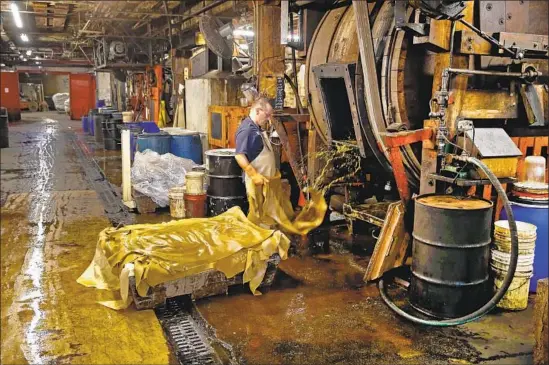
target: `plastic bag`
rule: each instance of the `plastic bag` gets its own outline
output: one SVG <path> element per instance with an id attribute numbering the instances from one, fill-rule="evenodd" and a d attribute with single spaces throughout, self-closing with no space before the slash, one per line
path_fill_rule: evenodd
<path id="1" fill-rule="evenodd" d="M 137 191 L 151 198 L 157 204 L 162 207 L 169 206 L 168 192 L 170 188 L 177 186 L 184 186 L 186 173 L 191 171 L 196 164 L 191 159 L 181 158 L 169 153 L 161 155 L 154 151 L 147 149 L 142 153 L 136 151 L 134 162 L 131 171 L 132 186 Z"/>
<path id="2" fill-rule="evenodd" d="M 52 99 L 56 110 L 61 112 L 65 111 L 65 103 L 69 98 L 69 94 L 67 93 L 57 93 L 52 96 Z"/>

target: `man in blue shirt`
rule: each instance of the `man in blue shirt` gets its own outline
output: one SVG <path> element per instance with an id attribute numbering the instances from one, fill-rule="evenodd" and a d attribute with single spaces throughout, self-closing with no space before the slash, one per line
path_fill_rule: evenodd
<path id="1" fill-rule="evenodd" d="M 269 178 L 276 174 L 276 164 L 273 149 L 267 136 L 265 130 L 273 113 L 273 108 L 267 99 L 263 98 L 258 98 L 252 105 L 250 111 L 249 116 L 242 121 L 236 133 L 236 160 L 240 167 L 244 170 L 246 181 L 250 180 L 256 185 L 261 185 L 267 182 Z"/>

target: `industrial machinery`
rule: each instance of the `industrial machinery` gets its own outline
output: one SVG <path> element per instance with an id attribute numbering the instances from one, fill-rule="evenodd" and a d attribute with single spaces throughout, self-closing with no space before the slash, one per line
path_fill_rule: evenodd
<path id="1" fill-rule="evenodd" d="M 396 205 L 355 201 L 346 193 L 341 211 L 349 220 L 380 221 L 380 235 L 365 279 L 378 279 L 389 269 L 403 264 L 405 257 L 411 253 L 411 221 L 421 219 L 419 200 L 415 199 L 416 213 L 411 209 L 414 193 L 466 197 L 475 193 L 476 188 L 493 185 L 506 212 L 511 212 L 503 185 L 515 181 L 518 152 L 508 135 L 547 135 L 549 122 L 547 101 L 548 49 L 547 20 L 537 19 L 539 13 L 546 13 L 548 4 L 534 1 L 511 3 L 501 1 L 489 2 L 434 1 L 378 1 L 374 4 L 358 1 L 336 3 L 322 18 L 308 46 L 306 80 L 312 131 L 321 146 L 309 146 L 309 153 L 327 147 L 354 150 L 361 160 L 360 167 L 369 178 L 359 181 L 354 173 L 352 184 L 361 183 L 370 196 L 401 202 Z M 438 321 L 418 319 L 396 307 L 388 298 L 380 281 L 382 296 L 393 309 L 410 320 L 425 324 L 454 325 L 478 318 L 495 306 L 507 288 L 500 288 L 492 298 L 472 306 L 464 313 L 440 311 L 420 300 L 425 295 L 437 296 L 425 283 L 441 279 L 422 274 L 419 257 L 433 254 L 418 251 L 422 242 L 432 242 L 424 222 L 424 233 L 414 230 L 414 265 L 412 269 L 411 300 L 426 312 L 446 320 Z M 516 229 L 511 228 L 513 245 L 511 264 L 504 283 L 508 286 L 515 270 L 517 253 Z M 468 252 L 478 259 L 478 284 L 482 284 L 487 274 L 486 251 L 483 255 Z M 488 192 L 485 208 L 483 221 L 490 228 L 492 209 L 491 197 Z M 453 217 L 445 227 L 459 229 L 466 217 Z M 485 232 L 472 240 L 480 247 L 487 247 Z M 458 296 L 460 278 L 454 278 L 457 285 L 444 296 Z M 392 209 L 386 214 L 372 214 L 382 204 Z M 308 177 L 313 182 L 317 172 L 309 163 Z M 441 267 L 447 262 L 449 256 L 441 255 Z M 514 228 L 512 213 L 507 215 Z"/>

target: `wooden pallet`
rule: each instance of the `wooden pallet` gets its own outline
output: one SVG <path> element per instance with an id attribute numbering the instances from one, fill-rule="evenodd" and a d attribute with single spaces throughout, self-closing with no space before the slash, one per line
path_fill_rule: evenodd
<path id="1" fill-rule="evenodd" d="M 137 211 L 141 214 L 151 213 L 155 212 L 156 208 L 158 208 L 158 205 L 149 197 L 143 194 L 142 194 L 133 188 L 132 189 L 132 193 L 133 199 L 135 203 Z"/>

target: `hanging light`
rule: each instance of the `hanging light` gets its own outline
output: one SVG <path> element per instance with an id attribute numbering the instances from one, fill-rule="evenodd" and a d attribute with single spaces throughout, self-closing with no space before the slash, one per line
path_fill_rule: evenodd
<path id="1" fill-rule="evenodd" d="M 21 33 L 21 38 L 24 42 L 28 42 L 29 40 L 28 36 L 27 35 L 23 33 L 22 35 Z"/>
<path id="2" fill-rule="evenodd" d="M 18 28 L 23 28 L 23 24 L 22 20 L 18 7 L 16 3 L 12 2 L 10 6 L 13 17 L 15 24 Z"/>

